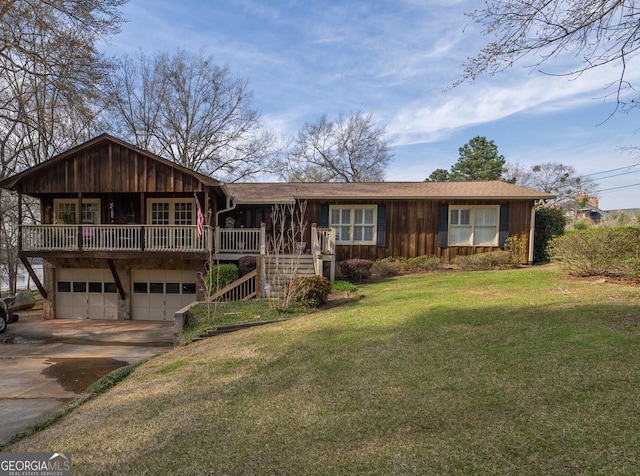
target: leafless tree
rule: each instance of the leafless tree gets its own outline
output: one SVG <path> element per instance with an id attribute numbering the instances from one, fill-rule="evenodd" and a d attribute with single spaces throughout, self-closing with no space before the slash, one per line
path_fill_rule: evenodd
<path id="1" fill-rule="evenodd" d="M 126 2 L 122 0 L 15 0 L 0 3 L 0 179 L 4 178 L 43 161 L 93 135 L 97 116 L 100 111 L 100 84 L 109 65 L 99 54 L 96 47 L 97 42 L 117 32 L 122 20 L 117 8 Z M 8 274 L 15 284 L 17 213 L 14 198 L 0 192 L 0 212 L 3 224 L 0 234 L 3 263 L 15 268 Z M 30 201 L 23 200 L 23 216 L 37 217 Z"/>
<path id="2" fill-rule="evenodd" d="M 549 73 L 578 76 L 590 69 L 612 64 L 617 66 L 618 73 L 609 85 L 617 99 L 618 106 L 636 106 L 636 99 L 627 101 L 624 96 L 633 89 L 627 78 L 627 72 L 640 47 L 640 12 L 636 0 L 534 0 L 522 1 L 500 0 L 487 0 L 483 7 L 470 14 L 471 18 L 482 25 L 484 34 L 493 38 L 465 67 L 462 80 L 473 80 L 482 74 L 492 74 L 500 72 L 525 58 L 530 58 L 534 66 L 540 68 L 545 64 L 549 65 Z M 573 68 L 557 73 L 551 67 L 552 60 L 567 55 L 575 57 Z"/>
<path id="3" fill-rule="evenodd" d="M 376 126 L 371 115 L 358 111 L 346 118 L 342 113 L 334 120 L 330 120 L 324 114 L 314 123 L 306 123 L 293 140 L 288 152 L 288 169 L 282 176 L 289 181 L 310 182 L 314 181 L 333 182 L 364 182 L 383 181 L 385 169 L 393 157 L 385 133 L 385 128 Z"/>
<path id="4" fill-rule="evenodd" d="M 556 198 L 549 202 L 559 202 L 567 200 L 575 200 L 577 195 L 580 193 L 590 196 L 594 196 L 598 184 L 586 177 L 579 177 L 573 167 L 559 163 L 551 162 L 547 162 L 527 169 L 519 164 L 507 164 L 507 171 L 504 175 L 509 179 L 513 179 L 514 183 L 518 185 L 532 188 L 538 190 L 556 195 Z"/>
<path id="5" fill-rule="evenodd" d="M 267 245 L 267 253 L 265 265 L 266 293 L 269 303 L 272 307 L 281 311 L 286 311 L 294 300 L 297 289 L 294 281 L 297 276 L 303 250 L 298 244 L 304 242 L 306 233 L 307 223 L 305 218 L 307 205 L 306 201 L 301 201 L 294 204 L 277 204 L 273 206 L 271 211 L 272 231 L 268 238 Z"/>
<path id="6" fill-rule="evenodd" d="M 217 66 L 210 57 L 178 50 L 176 54 L 158 53 L 151 57 L 140 53 L 136 58 L 126 57 L 120 62 L 111 82 L 110 93 L 113 99 L 112 110 L 115 133 L 130 140 L 140 147 L 168 158 L 184 166 L 226 181 L 238 181 L 256 174 L 277 172 L 279 164 L 273 151 L 273 137 L 261 128 L 260 116 L 251 106 L 252 95 L 245 80 L 233 77 L 226 67 Z"/>

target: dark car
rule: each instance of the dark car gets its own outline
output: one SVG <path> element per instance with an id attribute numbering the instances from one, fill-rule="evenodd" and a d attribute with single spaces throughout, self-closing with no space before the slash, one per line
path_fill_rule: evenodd
<path id="1" fill-rule="evenodd" d="M 18 316 L 14 312 L 14 308 L 15 296 L 9 296 L 4 298 L 0 298 L 0 333 L 6 332 L 7 324 L 15 322 L 18 320 Z"/>

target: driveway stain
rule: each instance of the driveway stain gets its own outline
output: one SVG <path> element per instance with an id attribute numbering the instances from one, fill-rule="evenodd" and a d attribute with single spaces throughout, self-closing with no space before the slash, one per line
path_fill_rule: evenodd
<path id="1" fill-rule="evenodd" d="M 70 391 L 76 393 L 80 393 L 85 390 L 103 376 L 123 366 L 129 365 L 129 362 L 108 357 L 104 358 L 62 358 L 50 359 L 45 362 L 50 365 L 40 373 L 49 378 L 55 378 L 66 391 Z"/>

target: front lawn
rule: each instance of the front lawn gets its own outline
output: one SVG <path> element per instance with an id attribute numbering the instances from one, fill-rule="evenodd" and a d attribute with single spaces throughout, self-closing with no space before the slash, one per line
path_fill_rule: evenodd
<path id="1" fill-rule="evenodd" d="M 178 338 L 181 345 L 188 343 L 193 339 L 208 331 L 219 327 L 244 323 L 252 323 L 291 318 L 311 312 L 309 308 L 297 303 L 292 303 L 290 307 L 286 312 L 280 311 L 263 299 L 254 299 L 246 301 L 201 303 L 190 309 L 183 331 Z"/>
<path id="2" fill-rule="evenodd" d="M 447 272 L 399 277 L 358 287 L 364 298 L 352 303 L 283 322 L 244 330 L 194 343 L 144 363 L 114 389 L 72 412 L 48 429 L 3 451 L 71 451 L 75 475 L 209 474 L 635 474 L 640 466 L 640 407 L 638 397 L 640 382 L 640 288 L 597 281 L 564 280 L 551 266 L 506 271 Z"/>

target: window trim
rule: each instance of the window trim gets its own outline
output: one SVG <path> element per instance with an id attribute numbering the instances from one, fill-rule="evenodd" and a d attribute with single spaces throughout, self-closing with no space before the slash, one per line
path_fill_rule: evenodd
<path id="1" fill-rule="evenodd" d="M 78 205 L 78 199 L 68 198 L 55 198 L 53 201 L 53 221 L 54 223 L 58 220 L 60 212 L 60 205 L 65 204 L 71 204 Z M 96 205 L 97 214 L 96 221 L 96 225 L 102 223 L 101 208 L 101 198 L 82 198 L 80 214 L 82 219 L 82 205 L 87 205 L 91 204 Z"/>
<path id="2" fill-rule="evenodd" d="M 365 204 L 361 205 L 345 204 L 329 205 L 329 226 L 331 227 L 350 226 L 350 240 L 338 240 L 336 237 L 336 244 L 353 246 L 366 245 L 366 246 L 373 245 L 375 246 L 377 242 L 377 226 L 378 206 L 374 204 L 373 205 Z M 364 241 L 354 240 L 354 228 L 358 226 L 370 226 L 373 231 L 371 240 Z M 348 208 L 350 211 L 350 224 L 334 224 L 331 220 L 334 210 L 343 210 Z M 371 224 L 355 224 L 355 210 L 373 210 L 373 216 Z"/>
<path id="3" fill-rule="evenodd" d="M 194 198 L 147 198 L 147 224 L 152 224 L 152 205 L 155 203 L 169 203 L 169 219 L 170 223 L 165 226 L 192 226 L 196 225 L 197 217 L 196 208 L 196 203 Z M 191 220 L 191 224 L 185 225 L 176 225 L 175 215 L 176 209 L 176 203 L 188 203 L 192 204 L 191 213 L 192 213 Z"/>
<path id="4" fill-rule="evenodd" d="M 500 204 L 495 205 L 449 205 L 447 213 L 447 221 L 448 225 L 447 234 L 448 246 L 457 247 L 455 246 L 478 247 L 497 247 L 499 242 L 500 224 Z M 492 228 L 495 230 L 494 234 L 494 238 L 492 242 L 474 243 L 474 236 L 476 228 L 481 226 L 475 225 L 475 217 L 476 211 L 481 209 L 484 210 L 493 209 L 495 212 L 496 221 Z M 454 243 L 451 239 L 451 233 L 452 227 L 463 226 L 451 223 L 452 210 L 470 210 L 469 224 L 468 226 L 471 230 L 468 242 L 460 242 Z M 483 228 L 489 228 L 487 225 Z"/>

